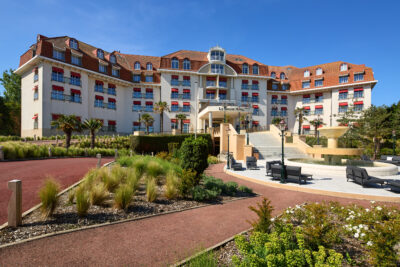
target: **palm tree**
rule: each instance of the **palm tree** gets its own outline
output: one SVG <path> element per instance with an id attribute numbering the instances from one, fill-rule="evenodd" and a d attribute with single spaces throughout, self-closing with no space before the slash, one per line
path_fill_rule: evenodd
<path id="1" fill-rule="evenodd" d="M 160 101 L 156 103 L 155 102 L 154 110 L 155 112 L 160 114 L 160 132 L 163 133 L 163 117 L 164 111 L 169 111 L 169 107 L 167 103 L 167 102 Z"/>
<path id="2" fill-rule="evenodd" d="M 79 132 L 81 131 L 81 124 L 77 117 L 74 115 L 60 115 L 57 120 L 51 121 L 51 125 L 61 130 L 65 133 L 66 137 L 66 148 L 69 148 L 71 139 L 71 136 L 74 131 Z"/>
<path id="3" fill-rule="evenodd" d="M 95 137 L 96 133 L 103 125 L 103 124 L 100 120 L 96 119 L 86 119 L 83 124 L 83 126 L 84 128 L 89 130 L 91 135 L 91 148 L 93 149 L 95 145 Z"/>
<path id="4" fill-rule="evenodd" d="M 146 128 L 146 134 L 149 134 L 149 128 L 154 122 L 154 118 L 150 115 L 146 113 L 141 116 L 141 122 L 143 122 L 145 124 Z"/>
<path id="5" fill-rule="evenodd" d="M 298 131 L 298 135 L 302 134 L 301 133 L 301 127 L 304 121 L 308 121 L 307 120 L 304 116 L 305 114 L 304 110 L 306 110 L 302 107 L 303 108 L 297 107 L 294 111 L 294 115 L 296 116 L 297 120 L 299 123 Z"/>
<path id="6" fill-rule="evenodd" d="M 180 120 L 181 131 L 181 135 L 183 132 L 183 120 L 186 119 L 186 115 L 184 114 L 177 114 L 176 117 L 176 119 Z"/>
<path id="7" fill-rule="evenodd" d="M 319 119 L 315 119 L 311 121 L 310 120 L 310 124 L 314 127 L 315 131 L 315 137 L 317 137 L 317 131 L 320 126 L 325 124 L 321 118 L 317 118 Z"/>

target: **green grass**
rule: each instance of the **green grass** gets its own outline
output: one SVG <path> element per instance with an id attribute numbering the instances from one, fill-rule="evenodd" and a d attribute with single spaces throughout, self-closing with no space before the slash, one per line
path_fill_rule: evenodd
<path id="1" fill-rule="evenodd" d="M 108 196 L 109 195 L 105 186 L 103 183 L 98 183 L 91 188 L 90 193 L 90 200 L 92 205 L 97 205 L 99 206 L 104 205 L 105 202 Z"/>
<path id="2" fill-rule="evenodd" d="M 76 191 L 75 198 L 76 196 L 76 204 L 77 212 L 79 217 L 85 217 L 90 207 L 90 197 L 89 193 L 83 186 L 79 186 Z"/>
<path id="3" fill-rule="evenodd" d="M 146 185 L 146 193 L 147 201 L 150 202 L 154 202 L 156 200 L 157 196 L 157 187 L 155 179 L 148 179 Z"/>
<path id="4" fill-rule="evenodd" d="M 213 251 L 209 251 L 201 254 L 195 258 L 191 260 L 188 264 L 189 267 L 216 267 L 218 266 L 218 262 L 215 254 Z"/>
<path id="5" fill-rule="evenodd" d="M 114 200 L 115 206 L 119 209 L 121 209 L 126 210 L 129 206 L 130 202 L 131 203 L 133 195 L 133 191 L 131 187 L 129 185 L 123 184 L 125 185 L 120 185 L 117 189 L 115 193 Z"/>
<path id="6" fill-rule="evenodd" d="M 42 188 L 40 189 L 39 193 L 39 197 L 41 201 L 42 207 L 41 205 L 42 214 L 46 217 L 48 217 L 52 215 L 58 203 L 58 196 L 57 196 L 60 190 L 59 184 L 55 182 L 54 179 L 50 177 L 46 179 L 44 184 Z"/>

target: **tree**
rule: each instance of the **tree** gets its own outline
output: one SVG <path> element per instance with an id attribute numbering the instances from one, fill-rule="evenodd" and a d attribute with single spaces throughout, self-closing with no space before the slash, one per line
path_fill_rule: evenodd
<path id="1" fill-rule="evenodd" d="M 176 116 L 176 120 L 177 118 L 180 122 L 181 134 L 183 133 L 183 120 L 186 119 L 186 115 L 184 114 L 177 114 Z"/>
<path id="2" fill-rule="evenodd" d="M 308 121 L 307 120 L 304 116 L 305 116 L 304 108 L 297 107 L 294 111 L 294 115 L 296 116 L 296 119 L 299 123 L 298 131 L 298 135 L 302 134 L 301 133 L 301 127 L 304 121 Z"/>
<path id="3" fill-rule="evenodd" d="M 10 121 L 9 123 L 10 127 L 10 132 L 7 134 L 16 135 L 20 135 L 21 127 L 21 76 L 14 73 L 12 69 L 10 69 L 3 72 L 2 78 L 0 78 L 0 84 L 5 88 L 4 95 L 4 104 L 8 111 L 1 111 L 4 116 L 9 117 Z"/>
<path id="4" fill-rule="evenodd" d="M 160 132 L 163 133 L 163 116 L 165 111 L 169 112 L 169 107 L 167 103 L 167 102 L 160 101 L 156 103 L 155 102 L 154 110 L 155 112 L 160 114 Z"/>
<path id="5" fill-rule="evenodd" d="M 0 96 L 0 126 L 1 124 L 0 131 L 0 135 L 10 135 L 12 132 L 13 134 L 13 125 L 12 120 L 10 116 L 9 108 L 7 107 L 5 102 L 4 97 Z"/>
<path id="6" fill-rule="evenodd" d="M 379 106 L 379 107 L 372 105 L 371 107 L 363 111 L 360 118 L 357 122 L 359 126 L 358 128 L 361 134 L 362 135 L 369 139 L 370 143 L 372 140 L 373 150 L 373 155 L 372 159 L 375 160 L 378 154 L 380 154 L 380 150 L 381 142 L 385 136 L 390 135 L 391 130 L 389 118 L 391 114 L 388 110 L 386 106 Z"/>
<path id="7" fill-rule="evenodd" d="M 192 136 L 185 139 L 180 148 L 179 153 L 181 161 L 181 167 L 186 170 L 191 170 L 196 172 L 196 177 L 200 177 L 203 172 L 208 166 L 207 157 L 208 159 L 208 153 L 209 149 L 208 142 L 205 138 L 199 137 L 196 139 Z M 198 179 L 194 185 L 198 185 L 199 181 Z"/>
<path id="8" fill-rule="evenodd" d="M 310 120 L 310 124 L 314 127 L 315 131 L 315 137 L 317 137 L 317 132 L 318 128 L 322 125 L 324 125 L 326 124 L 322 122 L 324 121 L 320 118 L 316 118 L 318 119 L 315 119 L 311 121 Z"/>
<path id="9" fill-rule="evenodd" d="M 356 141 L 361 142 L 363 141 L 363 137 L 359 135 L 359 125 L 358 120 L 359 114 L 358 116 L 352 107 L 345 112 L 338 115 L 339 117 L 336 121 L 338 122 L 339 126 L 349 126 L 349 130 L 342 136 L 339 139 L 339 144 L 343 144 L 343 146 L 348 147 L 352 147 L 353 145 L 353 140 L 358 140 Z"/>
<path id="10" fill-rule="evenodd" d="M 146 113 L 141 116 L 141 122 L 143 122 L 145 124 L 146 128 L 146 134 L 149 134 L 149 128 L 154 122 L 154 118 L 150 115 Z"/>
<path id="11" fill-rule="evenodd" d="M 103 124 L 100 120 L 96 119 L 86 119 L 83 124 L 83 128 L 84 128 L 90 131 L 91 137 L 91 148 L 93 149 L 95 145 L 95 137 L 96 133 L 103 125 Z"/>
<path id="12" fill-rule="evenodd" d="M 79 132 L 81 131 L 81 124 L 77 117 L 74 115 L 60 115 L 58 119 L 51 122 L 51 125 L 61 130 L 65 133 L 66 137 L 66 148 L 69 148 L 72 134 L 74 131 Z"/>

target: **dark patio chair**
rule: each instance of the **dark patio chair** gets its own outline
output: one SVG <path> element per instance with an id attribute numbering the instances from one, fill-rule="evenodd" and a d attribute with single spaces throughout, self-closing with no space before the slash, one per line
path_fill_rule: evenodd
<path id="1" fill-rule="evenodd" d="M 232 155 L 230 155 L 229 158 L 230 168 L 236 171 L 238 170 L 242 170 L 242 164 L 237 162 L 236 161 Z"/>
<path id="2" fill-rule="evenodd" d="M 246 168 L 249 169 L 257 169 L 257 159 L 254 157 L 246 157 Z"/>

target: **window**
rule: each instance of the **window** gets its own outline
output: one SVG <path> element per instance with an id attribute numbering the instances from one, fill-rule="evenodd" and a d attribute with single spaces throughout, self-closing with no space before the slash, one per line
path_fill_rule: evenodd
<path id="1" fill-rule="evenodd" d="M 215 99 L 215 91 L 211 90 L 206 90 L 206 99 Z"/>
<path id="2" fill-rule="evenodd" d="M 281 107 L 281 114 L 279 115 L 284 116 L 286 117 L 287 115 L 287 107 Z"/>
<path id="3" fill-rule="evenodd" d="M 64 76 L 63 78 L 64 71 L 63 69 L 55 67 L 53 67 L 52 70 L 52 81 L 64 82 Z"/>
<path id="4" fill-rule="evenodd" d="M 146 91 L 145 98 L 148 99 L 153 99 L 154 95 L 153 97 L 153 89 L 151 88 L 147 88 Z"/>
<path id="5" fill-rule="evenodd" d="M 248 102 L 248 93 L 246 92 L 242 92 L 241 101 L 244 102 Z"/>
<path id="6" fill-rule="evenodd" d="M 95 92 L 99 92 L 103 93 L 103 86 L 105 84 L 101 81 L 96 81 L 95 84 Z"/>
<path id="7" fill-rule="evenodd" d="M 362 98 L 363 96 L 363 88 L 354 88 L 354 98 Z"/>
<path id="8" fill-rule="evenodd" d="M 183 102 L 183 106 L 182 111 L 185 112 L 190 112 L 190 103 L 188 102 Z"/>
<path id="9" fill-rule="evenodd" d="M 38 81 L 38 69 L 36 66 L 33 70 L 34 74 L 34 82 Z"/>
<path id="10" fill-rule="evenodd" d="M 302 84 L 302 88 L 310 88 L 310 81 L 303 81 Z"/>
<path id="11" fill-rule="evenodd" d="M 254 81 L 253 79 L 252 84 L 252 90 L 258 90 L 259 89 L 259 85 L 258 81 Z"/>
<path id="12" fill-rule="evenodd" d="M 358 74 L 354 74 L 354 81 L 363 81 L 364 79 L 364 73 L 356 73 Z"/>
<path id="13" fill-rule="evenodd" d="M 53 58 L 60 60 L 65 61 L 65 53 L 61 51 L 54 49 L 53 50 Z"/>
<path id="14" fill-rule="evenodd" d="M 278 83 L 272 83 L 272 89 L 274 90 L 278 90 L 279 86 Z"/>
<path id="15" fill-rule="evenodd" d="M 182 85 L 185 86 L 191 86 L 190 80 L 190 76 L 183 76 L 183 81 Z"/>
<path id="16" fill-rule="evenodd" d="M 100 49 L 97 49 L 97 57 L 100 59 L 104 59 L 104 51 Z"/>
<path id="17" fill-rule="evenodd" d="M 112 68 L 112 76 L 119 77 L 120 75 L 120 70 L 118 69 Z"/>
<path id="18" fill-rule="evenodd" d="M 175 112 L 179 111 L 179 109 L 178 102 L 171 102 L 171 112 Z"/>
<path id="19" fill-rule="evenodd" d="M 354 102 L 354 106 L 353 110 L 359 112 L 357 111 L 362 111 L 363 109 L 363 101 L 356 101 L 358 102 Z"/>
<path id="20" fill-rule="evenodd" d="M 304 104 L 305 103 L 310 103 L 310 95 L 303 95 L 302 103 Z"/>
<path id="21" fill-rule="evenodd" d="M 348 81 L 348 77 L 350 76 L 340 76 L 339 79 L 339 83 L 347 83 Z"/>
<path id="22" fill-rule="evenodd" d="M 275 79 L 276 77 L 276 73 L 275 72 L 271 72 L 271 77 Z"/>
<path id="23" fill-rule="evenodd" d="M 259 94 L 257 93 L 252 93 L 252 102 L 259 102 Z"/>
<path id="24" fill-rule="evenodd" d="M 241 89 L 245 89 L 245 90 L 249 89 L 248 84 L 248 80 L 242 80 Z"/>
<path id="25" fill-rule="evenodd" d="M 225 78 L 220 78 L 219 81 L 219 87 L 221 87 L 226 88 L 227 86 L 227 79 Z"/>
<path id="26" fill-rule="evenodd" d="M 189 132 L 190 120 L 184 120 L 182 121 L 183 123 L 183 131 L 184 133 L 188 133 Z"/>
<path id="27" fill-rule="evenodd" d="M 316 93 L 315 96 L 315 101 L 316 103 L 321 102 L 323 102 L 323 94 L 321 93 Z"/>
<path id="28" fill-rule="evenodd" d="M 339 113 L 343 113 L 347 112 L 348 108 L 348 107 L 347 103 L 339 103 Z"/>
<path id="29" fill-rule="evenodd" d="M 38 95 L 39 97 L 38 92 L 38 86 L 35 86 L 33 89 L 33 91 L 34 95 L 33 93 L 34 98 L 33 96 L 34 100 L 38 100 Z"/>
<path id="30" fill-rule="evenodd" d="M 70 101 L 73 102 L 77 103 L 81 103 L 81 92 L 80 90 L 72 89 L 71 90 L 71 96 Z"/>
<path id="31" fill-rule="evenodd" d="M 285 79 L 285 75 L 282 71 L 282 73 L 280 73 L 280 79 L 283 80 Z"/>
<path id="32" fill-rule="evenodd" d="M 82 65 L 82 58 L 77 56 L 71 55 L 71 63 L 75 65 L 80 65 L 78 66 Z"/>
<path id="33" fill-rule="evenodd" d="M 78 48 L 78 42 L 74 39 L 70 39 L 69 44 L 70 48 L 77 50 Z"/>
<path id="34" fill-rule="evenodd" d="M 152 76 L 149 75 L 145 77 L 145 81 L 148 82 L 153 82 L 153 76 L 151 75 Z"/>
<path id="35" fill-rule="evenodd" d="M 271 104 L 278 104 L 278 96 L 277 95 L 273 95 L 271 98 Z"/>
<path id="36" fill-rule="evenodd" d="M 133 82 L 140 83 L 141 79 L 141 76 L 139 74 L 135 74 L 134 76 L 133 74 Z"/>
<path id="37" fill-rule="evenodd" d="M 103 108 L 104 106 L 104 98 L 103 96 L 95 95 L 95 101 L 94 106 L 97 107 Z"/>
<path id="38" fill-rule="evenodd" d="M 177 75 L 172 75 L 171 78 L 171 85 L 177 86 L 178 84 L 179 86 L 179 76 Z"/>
<path id="39" fill-rule="evenodd" d="M 149 101 L 146 102 L 145 111 L 148 112 L 153 112 L 153 102 Z"/>
<path id="40" fill-rule="evenodd" d="M 315 115 L 323 115 L 323 106 L 315 106 Z"/>
<path id="41" fill-rule="evenodd" d="M 259 68 L 257 64 L 254 64 L 252 68 L 252 72 L 253 74 L 258 75 L 259 73 Z"/>
<path id="42" fill-rule="evenodd" d="M 314 83 L 315 87 L 319 87 L 323 86 L 323 80 L 322 79 L 320 80 L 315 80 L 315 85 Z"/>
<path id="43" fill-rule="evenodd" d="M 271 111 L 271 116 L 275 116 L 273 117 L 278 116 L 278 109 L 276 108 L 272 108 Z"/>
<path id="44" fill-rule="evenodd" d="M 108 98 L 108 102 L 107 107 L 109 109 L 114 109 L 115 111 L 116 107 L 116 100 L 113 98 Z"/>
<path id="45" fill-rule="evenodd" d="M 303 110 L 304 114 L 305 115 L 307 116 L 310 115 L 310 108 L 311 107 L 307 106 L 305 107 L 304 108 L 304 112 Z"/>
<path id="46" fill-rule="evenodd" d="M 133 101 L 133 106 L 132 110 L 135 111 L 141 111 L 141 101 Z"/>
<path id="47" fill-rule="evenodd" d="M 111 95 L 116 95 L 116 89 L 114 84 L 108 84 L 108 86 L 107 93 Z"/>
<path id="48" fill-rule="evenodd" d="M 117 131 L 116 130 L 116 121 L 113 121 L 109 120 L 108 123 L 108 131 L 113 132 Z"/>
<path id="49" fill-rule="evenodd" d="M 52 87 L 51 98 L 52 99 L 56 100 L 60 100 L 64 101 L 65 100 L 64 93 L 64 88 L 62 87 L 53 85 Z"/>
<path id="50" fill-rule="evenodd" d="M 141 92 L 141 88 L 134 88 L 133 91 L 133 98 L 141 98 L 142 96 Z"/>
<path id="51" fill-rule="evenodd" d="M 148 71 L 152 71 L 153 70 L 153 66 L 152 63 L 147 63 L 146 68 Z"/>
<path id="52" fill-rule="evenodd" d="M 190 89 L 183 89 L 183 94 L 182 98 L 185 99 L 191 99 Z"/>
<path id="53" fill-rule="evenodd" d="M 207 87 L 215 87 L 216 85 L 216 78 L 214 77 L 207 77 L 206 84 Z"/>
<path id="54" fill-rule="evenodd" d="M 133 131 L 135 132 L 136 131 L 140 131 L 140 124 L 142 123 L 138 122 L 133 122 Z"/>
<path id="55" fill-rule="evenodd" d="M 242 73 L 244 74 L 248 74 L 249 72 L 248 65 L 249 64 L 245 63 L 242 65 Z"/>
<path id="56" fill-rule="evenodd" d="M 227 98 L 227 91 L 225 90 L 220 90 L 219 93 L 219 99 L 222 100 L 226 100 Z"/>
<path id="57" fill-rule="evenodd" d="M 38 129 L 38 114 L 35 114 L 33 118 L 34 122 L 33 120 L 33 127 L 34 129 Z"/>
<path id="58" fill-rule="evenodd" d="M 310 134 L 310 125 L 303 125 L 303 134 L 306 135 Z"/>
<path id="59" fill-rule="evenodd" d="M 288 90 L 289 88 L 289 84 L 282 84 L 282 90 Z"/>
<path id="60" fill-rule="evenodd" d="M 211 73 L 215 73 L 222 74 L 224 73 L 224 66 L 220 64 L 211 64 Z"/>
<path id="61" fill-rule="evenodd" d="M 322 68 L 317 68 L 316 71 L 316 75 L 322 75 Z"/>
<path id="62" fill-rule="evenodd" d="M 348 67 L 346 63 L 344 63 L 340 65 L 340 71 L 347 71 L 348 69 Z"/>
<path id="63" fill-rule="evenodd" d="M 172 99 L 176 99 L 179 98 L 179 90 L 176 88 L 172 88 L 171 91 L 171 97 Z"/>
<path id="64" fill-rule="evenodd" d="M 224 60 L 224 53 L 223 51 L 215 50 L 216 51 L 211 51 L 211 60 L 215 60 L 222 61 Z"/>
<path id="65" fill-rule="evenodd" d="M 342 90 L 339 90 L 339 100 L 343 99 L 347 99 L 348 97 L 348 90 L 346 89 Z"/>
<path id="66" fill-rule="evenodd" d="M 286 105 L 287 105 L 287 96 L 281 96 L 281 104 Z"/>
<path id="67" fill-rule="evenodd" d="M 257 105 L 253 105 L 253 111 L 252 115 L 259 115 L 259 106 Z"/>
<path id="68" fill-rule="evenodd" d="M 191 68 L 191 64 L 189 59 L 184 59 L 183 66 L 184 69 L 186 70 L 190 70 Z"/>
<path id="69" fill-rule="evenodd" d="M 107 66 L 102 64 L 99 64 L 99 72 L 106 73 L 107 73 Z"/>
<path id="70" fill-rule="evenodd" d="M 179 125 L 178 124 L 178 120 L 176 119 L 171 119 L 171 129 L 176 129 L 180 128 L 178 127 Z"/>
<path id="71" fill-rule="evenodd" d="M 135 62 L 134 67 L 135 70 L 140 70 L 141 68 L 140 62 Z"/>
<path id="72" fill-rule="evenodd" d="M 116 64 L 116 56 L 112 54 L 111 56 L 110 54 L 110 61 L 112 64 Z"/>
<path id="73" fill-rule="evenodd" d="M 179 62 L 177 58 L 172 58 L 171 63 L 171 68 L 176 69 L 180 68 L 179 67 Z"/>
<path id="74" fill-rule="evenodd" d="M 309 77 L 310 76 L 310 72 L 311 71 L 307 70 L 305 71 L 304 72 L 304 77 Z"/>
<path id="75" fill-rule="evenodd" d="M 69 83 L 72 85 L 81 86 L 81 75 L 79 73 L 71 72 L 70 75 L 70 79 Z"/>

